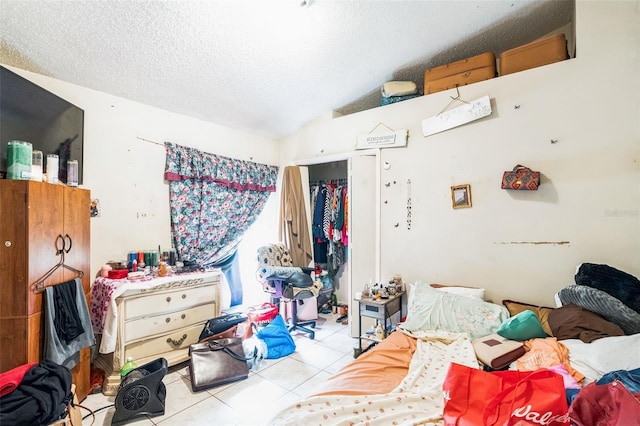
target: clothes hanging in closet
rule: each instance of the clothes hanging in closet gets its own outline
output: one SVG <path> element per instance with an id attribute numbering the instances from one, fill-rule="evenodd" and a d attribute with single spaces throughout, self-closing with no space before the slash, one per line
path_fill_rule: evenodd
<path id="1" fill-rule="evenodd" d="M 311 201 L 313 214 L 312 231 L 315 262 L 321 264 L 326 264 L 329 276 L 333 278 L 339 269 L 346 261 L 346 247 L 348 243 L 348 194 L 346 181 L 337 181 L 312 183 L 310 187 L 311 193 Z"/>

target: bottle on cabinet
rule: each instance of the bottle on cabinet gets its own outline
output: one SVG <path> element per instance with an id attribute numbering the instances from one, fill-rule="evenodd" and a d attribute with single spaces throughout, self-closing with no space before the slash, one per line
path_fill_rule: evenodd
<path id="1" fill-rule="evenodd" d="M 380 324 L 379 323 L 375 329 L 375 335 L 376 339 L 381 340 L 383 340 L 385 337 L 385 332 L 382 325 Z"/>

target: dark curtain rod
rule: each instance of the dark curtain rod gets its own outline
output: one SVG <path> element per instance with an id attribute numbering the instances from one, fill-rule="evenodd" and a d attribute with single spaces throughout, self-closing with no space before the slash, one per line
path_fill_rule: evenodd
<path id="1" fill-rule="evenodd" d="M 323 185 L 330 184 L 345 186 L 348 184 L 348 179 L 331 179 L 329 180 L 319 180 L 311 181 L 309 182 L 310 186 L 319 186 Z"/>

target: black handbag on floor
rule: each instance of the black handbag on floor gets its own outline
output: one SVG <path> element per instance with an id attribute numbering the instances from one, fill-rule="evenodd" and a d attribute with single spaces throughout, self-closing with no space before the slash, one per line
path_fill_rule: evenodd
<path id="1" fill-rule="evenodd" d="M 201 342 L 208 340 L 217 338 L 216 336 L 228 330 L 232 327 L 248 320 L 248 316 L 240 313 L 232 313 L 209 319 L 206 323 L 199 337 L 198 341 Z M 220 336 L 224 338 L 228 336 Z"/>
<path id="2" fill-rule="evenodd" d="M 249 368 L 247 361 L 253 359 L 254 356 L 245 357 L 241 338 L 235 337 L 231 338 L 218 339 L 190 345 L 189 352 L 191 358 L 189 368 L 192 387 L 194 392 L 200 391 L 248 378 Z"/>

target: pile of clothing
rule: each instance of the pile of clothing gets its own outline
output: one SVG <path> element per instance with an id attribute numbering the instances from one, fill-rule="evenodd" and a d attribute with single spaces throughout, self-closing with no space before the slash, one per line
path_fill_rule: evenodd
<path id="1" fill-rule="evenodd" d="M 72 381 L 70 369 L 50 361 L 41 361 L 43 362 L 25 364 L 0 374 L 0 425 L 32 424 L 37 425 L 48 424 L 67 416 L 69 404 L 73 402 L 73 395 L 71 391 Z"/>

